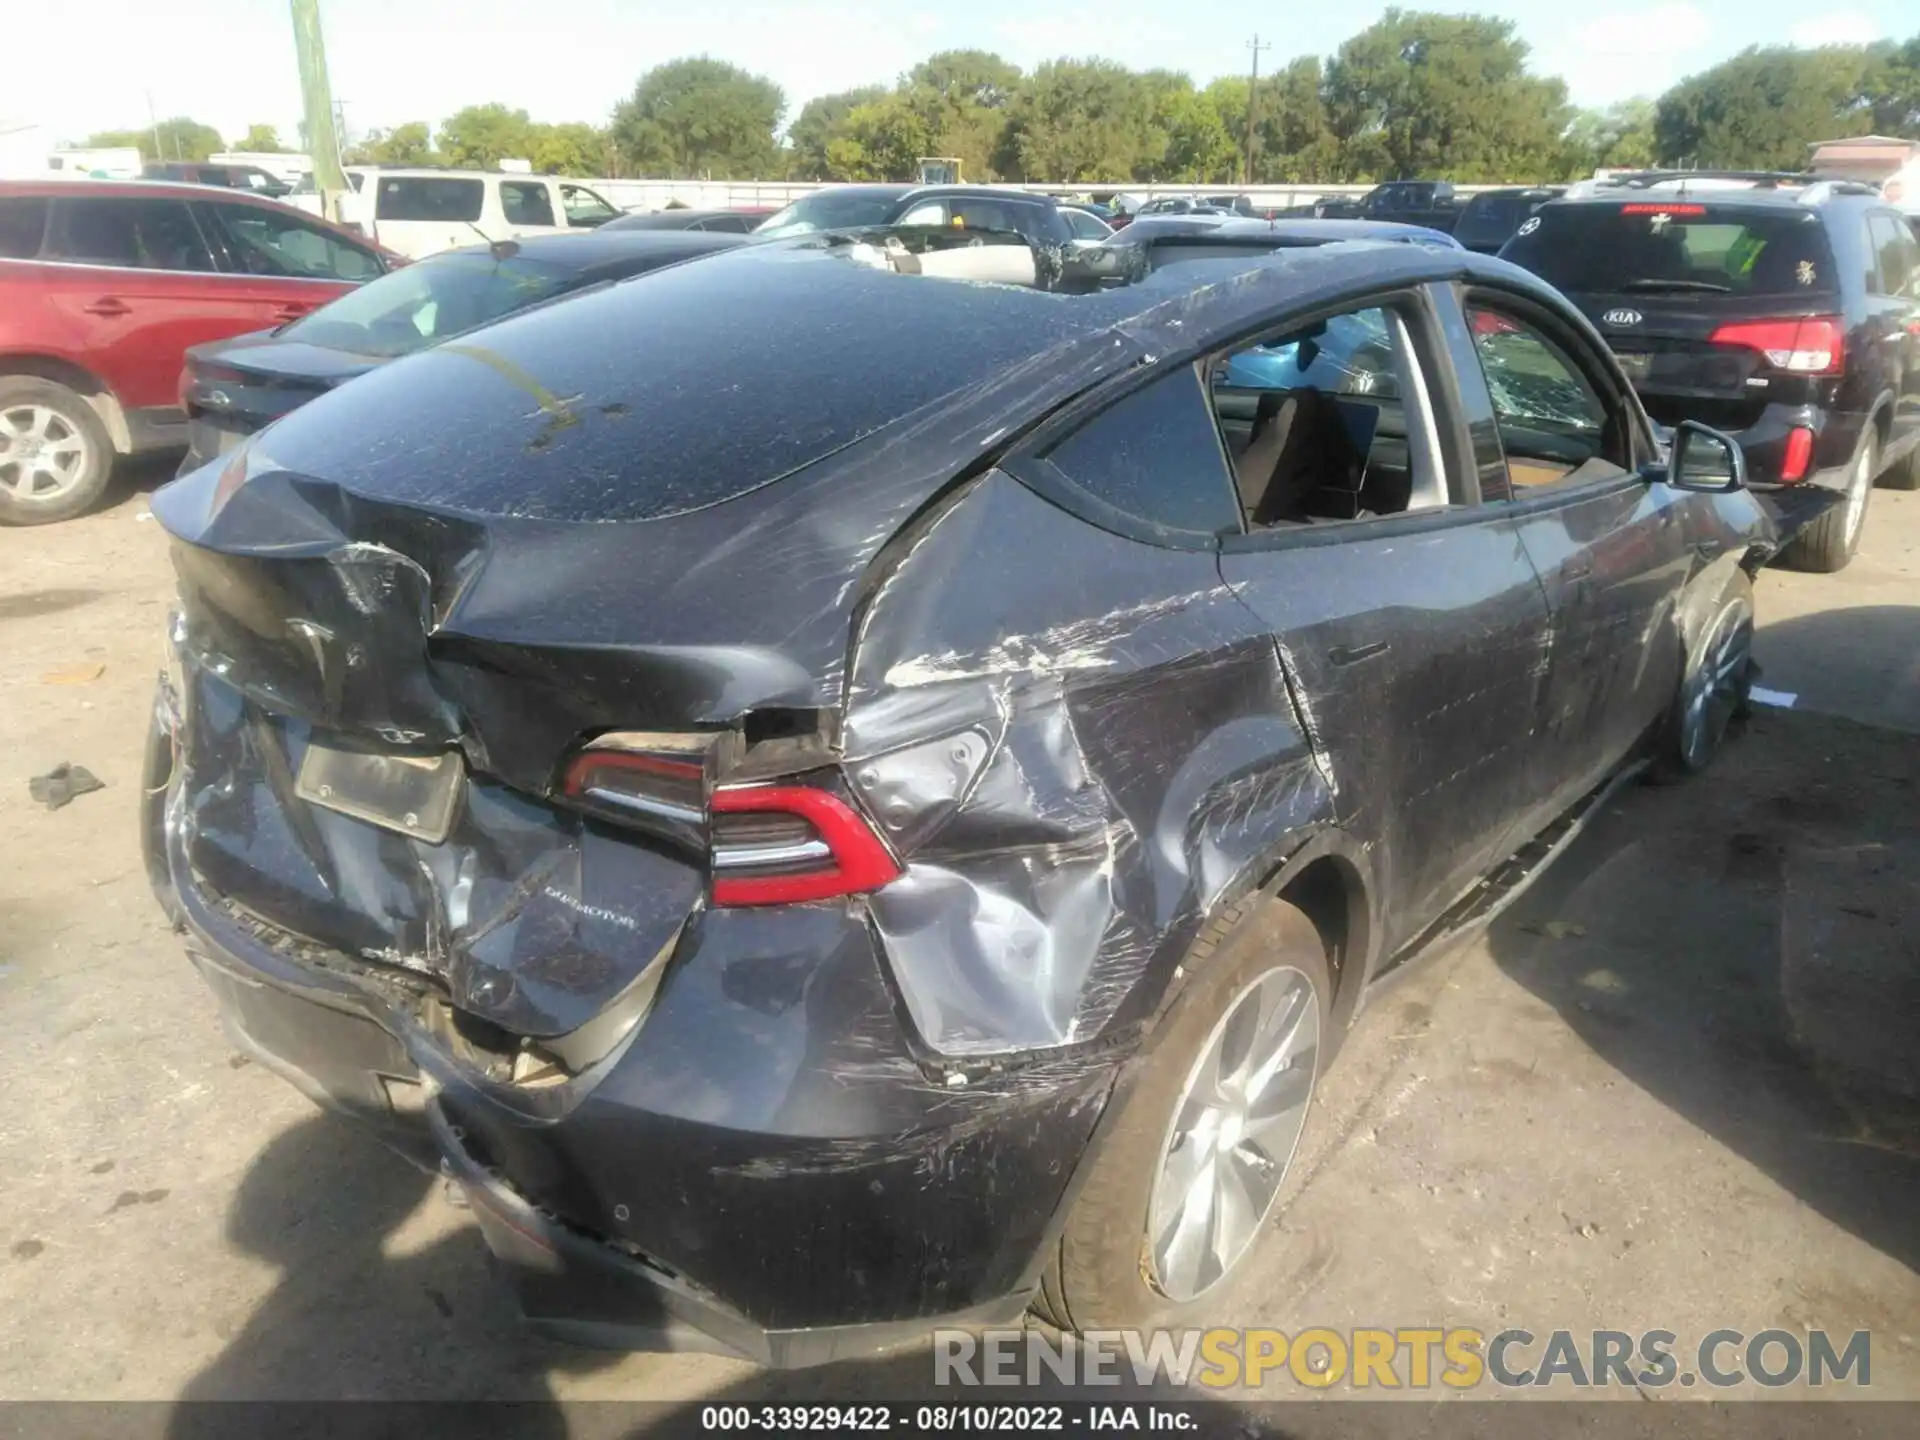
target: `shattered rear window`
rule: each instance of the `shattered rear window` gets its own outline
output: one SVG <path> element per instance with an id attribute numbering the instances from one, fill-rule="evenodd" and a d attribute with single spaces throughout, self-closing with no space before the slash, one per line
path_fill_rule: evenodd
<path id="1" fill-rule="evenodd" d="M 277 422 L 264 452 L 277 467 L 331 481 L 366 495 L 480 515 L 579 520 L 636 520 L 666 516 L 726 501 L 803 467 L 957 391 L 1003 375 L 1008 367 L 1101 324 L 1101 310 L 1017 286 L 930 282 L 776 247 L 750 246 L 524 312 L 393 363 L 370 383 L 341 387 Z M 788 267 L 808 267 L 800 284 Z"/>

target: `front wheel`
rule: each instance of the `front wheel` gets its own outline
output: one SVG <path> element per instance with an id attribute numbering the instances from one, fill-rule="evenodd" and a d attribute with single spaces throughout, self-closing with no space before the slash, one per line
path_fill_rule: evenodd
<path id="1" fill-rule="evenodd" d="M 1722 591 L 1696 645 L 1692 647 L 1671 714 L 1667 734 L 1656 763 L 1656 774 L 1663 778 L 1678 778 L 1704 771 L 1722 747 L 1732 720 L 1747 707 L 1753 672 L 1752 649 L 1755 614 L 1751 579 L 1738 570 Z"/>
<path id="2" fill-rule="evenodd" d="M 1218 1314 L 1222 1296 L 1244 1275 L 1281 1197 L 1314 1094 L 1332 998 L 1325 948 L 1317 929 L 1299 909 L 1282 901 L 1255 896 L 1207 928 L 1187 963 L 1188 984 L 1144 1046 L 1136 1081 L 1112 1129 L 1095 1155 L 1034 1306 L 1050 1323 L 1074 1331 L 1180 1324 L 1201 1314 Z"/>

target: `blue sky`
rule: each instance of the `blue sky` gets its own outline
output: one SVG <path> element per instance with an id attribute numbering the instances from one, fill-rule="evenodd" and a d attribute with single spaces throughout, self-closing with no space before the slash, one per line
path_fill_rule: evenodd
<path id="1" fill-rule="evenodd" d="M 891 79 L 906 66 L 938 48 L 986 47 L 1026 66 L 1061 55 L 1102 55 L 1132 65 L 1183 69 L 1200 81 L 1246 69 L 1246 40 L 1256 31 L 1274 47 L 1262 56 L 1263 70 L 1301 54 L 1327 55 L 1386 6 L 1269 6 L 1221 0 L 917 0 L 887 5 L 841 0 L 321 0 L 333 87 L 353 132 L 418 119 L 435 121 L 465 104 L 496 100 L 527 109 L 536 119 L 601 121 L 647 67 L 679 56 L 706 53 L 769 75 L 786 89 L 792 115 L 810 95 Z M 290 139 L 300 107 L 287 0 L 66 0 L 11 16 L 8 48 L 14 55 L 68 56 L 72 62 L 9 67 L 1 104 L 12 118 L 36 120 L 61 139 L 146 123 L 148 91 L 160 116 L 187 112 L 234 136 L 254 120 L 274 123 Z M 1535 69 L 1564 75 L 1577 103 L 1600 104 L 1658 90 L 1753 43 L 1859 41 L 1920 31 L 1920 12 L 1910 0 L 1836 0 L 1826 7 L 1776 0 L 1629 0 L 1610 6 L 1550 0 L 1494 0 L 1432 8 L 1497 14 L 1514 20 L 1534 51 Z"/>

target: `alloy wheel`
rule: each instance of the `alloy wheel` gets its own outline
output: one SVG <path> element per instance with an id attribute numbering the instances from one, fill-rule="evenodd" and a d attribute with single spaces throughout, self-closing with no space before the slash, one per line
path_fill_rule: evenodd
<path id="1" fill-rule="evenodd" d="M 43 405 L 22 405 L 0 410 L 0 483 L 19 500 L 36 503 L 50 502 L 72 490 L 87 472 L 91 457 L 88 439 L 79 427 L 56 409 Z"/>
<path id="2" fill-rule="evenodd" d="M 1701 768 L 1719 745 L 1742 699 L 1743 684 L 1749 671 L 1753 634 L 1753 613 L 1745 598 L 1736 598 L 1722 610 L 1704 644 L 1699 659 L 1687 676 L 1683 705 L 1681 741 L 1684 762 L 1691 770 Z"/>
<path id="3" fill-rule="evenodd" d="M 1239 992 L 1207 1039 L 1180 1095 L 1163 1149 L 1149 1208 L 1148 1235 L 1156 1288 L 1175 1302 L 1190 1301 L 1219 1283 L 1249 1249 L 1278 1197 L 1303 1127 L 1316 1076 L 1320 1009 L 1312 982 L 1298 969 L 1285 965 L 1263 973 Z"/>
<path id="4" fill-rule="evenodd" d="M 1871 443 L 1865 443 L 1862 447 L 1849 480 L 1844 506 L 1844 539 L 1847 552 L 1851 553 L 1857 544 L 1873 482 L 1872 466 L 1873 450 Z"/>

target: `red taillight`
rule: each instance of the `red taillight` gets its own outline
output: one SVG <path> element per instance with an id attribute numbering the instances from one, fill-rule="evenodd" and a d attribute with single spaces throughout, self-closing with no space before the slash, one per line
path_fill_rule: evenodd
<path id="1" fill-rule="evenodd" d="M 1797 427 L 1789 431 L 1780 479 L 1784 483 L 1796 483 L 1806 476 L 1812 453 L 1813 431 L 1803 427 Z"/>
<path id="2" fill-rule="evenodd" d="M 1622 205 L 1619 212 L 1624 215 L 1652 215 L 1661 214 L 1670 216 L 1689 217 L 1703 216 L 1707 213 L 1705 205 L 1695 204 L 1664 204 L 1641 202 Z"/>
<path id="3" fill-rule="evenodd" d="M 717 906 L 773 905 L 823 900 L 877 889 L 900 875 L 899 864 L 855 804 L 818 785 L 795 782 L 710 787 L 707 748 L 714 737 L 680 737 L 623 731 L 612 744 L 605 738 L 567 760 L 558 789 L 569 802 L 598 817 L 665 839 L 708 860 L 712 871 L 712 901 Z"/>
<path id="4" fill-rule="evenodd" d="M 1487 310 L 1472 310 L 1470 314 L 1470 323 L 1473 334 L 1478 337 L 1486 337 L 1504 334 L 1519 333 L 1521 327 L 1504 316 Z"/>
<path id="5" fill-rule="evenodd" d="M 1742 347 L 1760 352 L 1774 368 L 1805 375 L 1838 375 L 1844 370 L 1844 330 L 1839 317 L 1817 316 L 1811 317 L 1741 321 L 1721 325 L 1711 333 L 1710 343 Z"/>
<path id="6" fill-rule="evenodd" d="M 769 785 L 715 789 L 710 802 L 715 818 L 711 849 L 714 871 L 712 898 L 716 906 L 750 906 L 814 901 L 876 890 L 898 877 L 901 868 L 866 820 L 849 804 L 827 790 L 795 785 Z"/>

